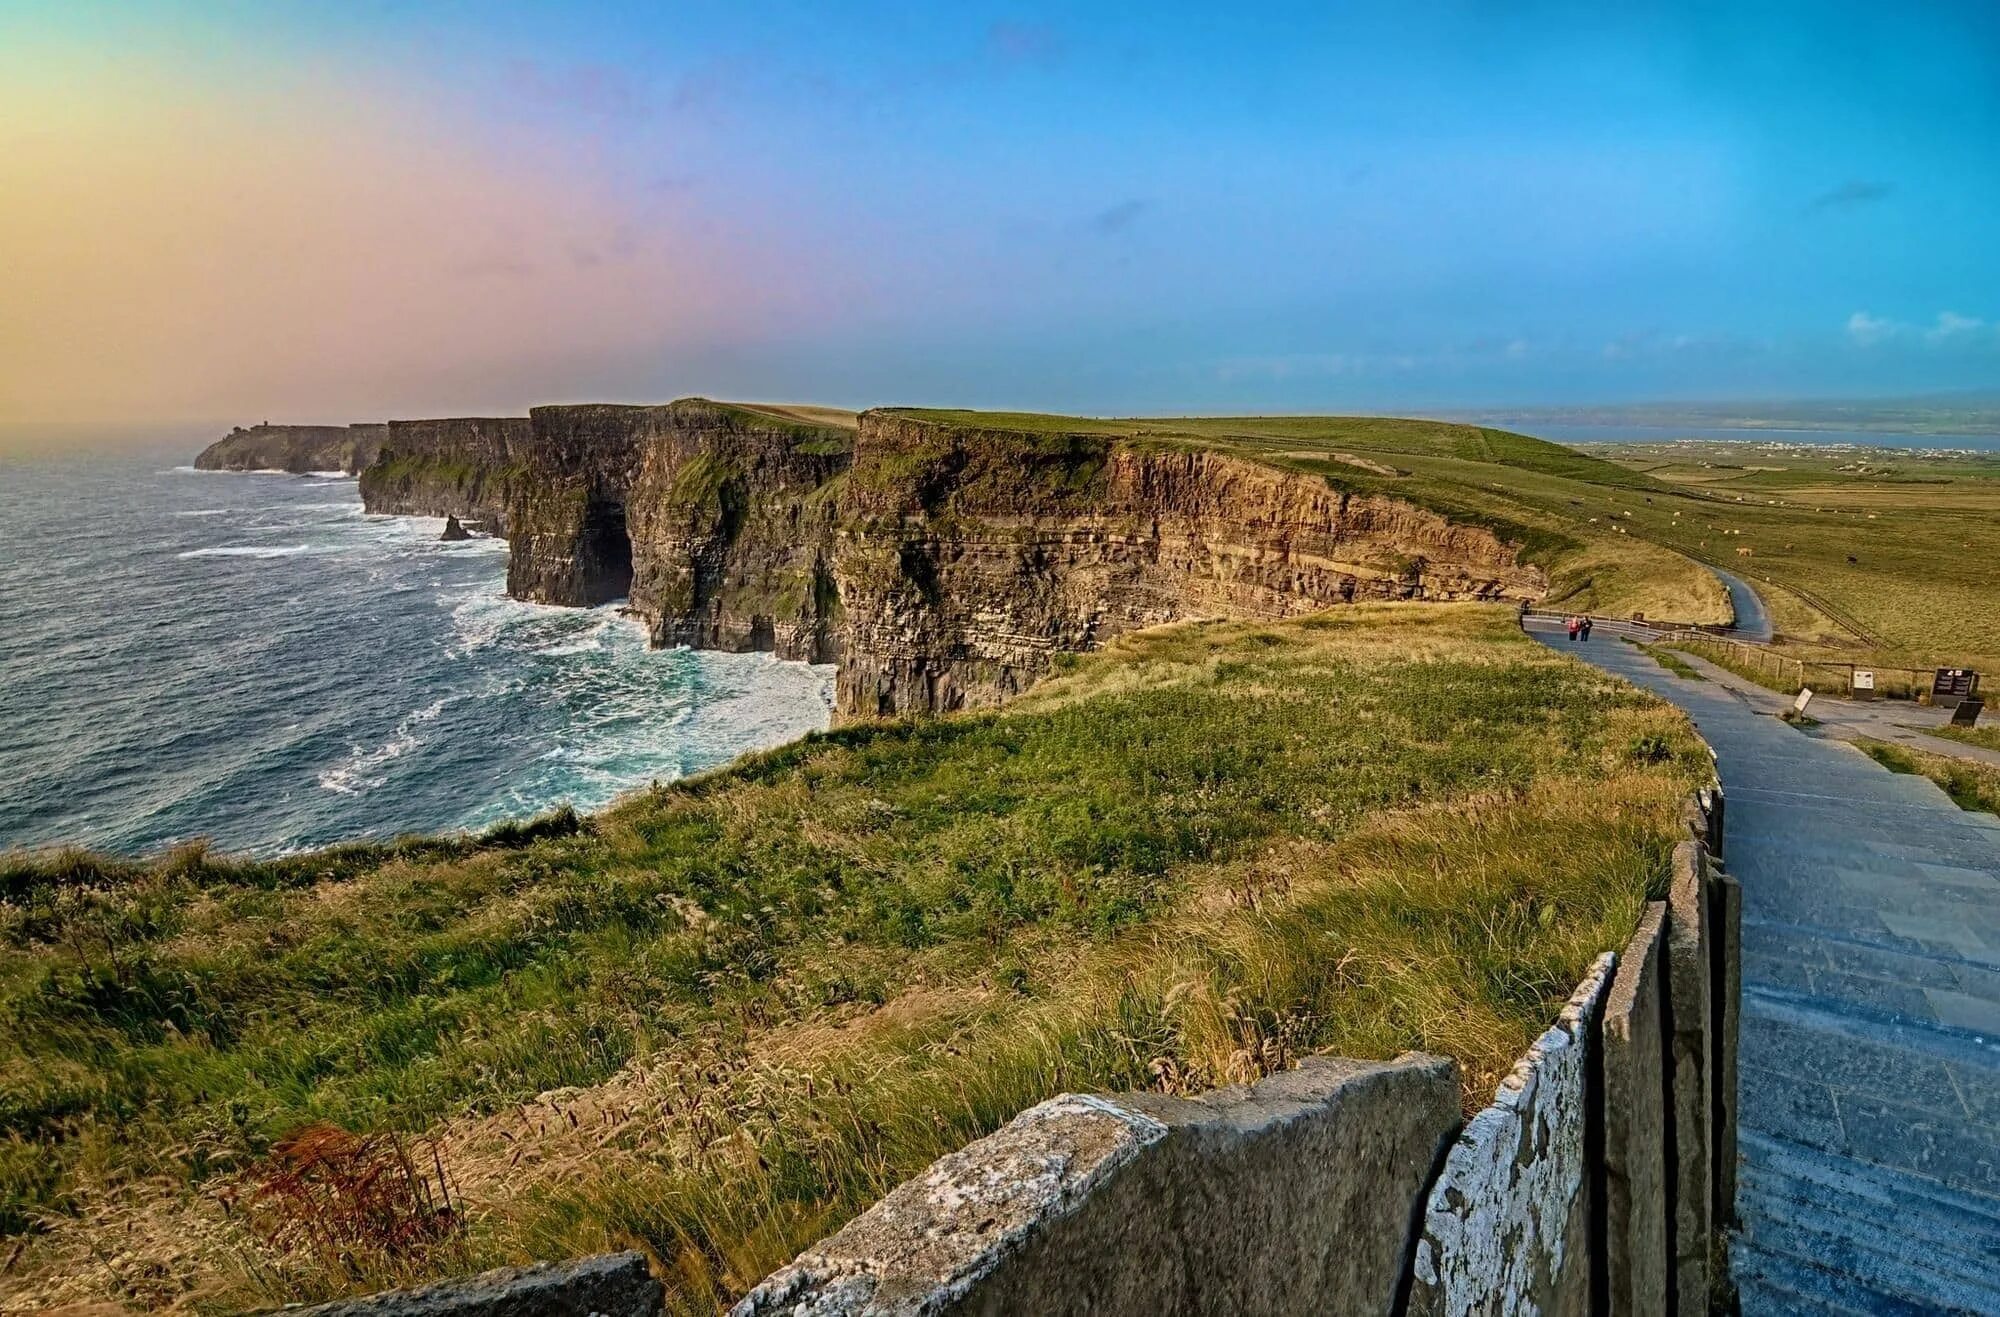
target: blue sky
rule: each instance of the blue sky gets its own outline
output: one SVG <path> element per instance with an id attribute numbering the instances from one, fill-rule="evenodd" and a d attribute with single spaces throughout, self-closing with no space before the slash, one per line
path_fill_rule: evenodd
<path id="1" fill-rule="evenodd" d="M 705 4 L 24 5 L 0 3 L 0 77 L 33 84 L 8 106 L 17 122 L 97 116 L 43 171 L 137 140 L 215 179 L 284 175 L 283 196 L 352 197 L 296 215 L 273 203 L 251 239 L 220 218 L 199 226 L 137 238 L 203 274 L 200 296 L 166 287 L 159 335 L 118 328 L 116 297 L 73 305 L 75 278 L 41 290 L 103 371 L 197 381 L 160 404 L 199 414 L 513 409 L 532 401 L 703 393 L 867 404 L 912 401 L 1108 412 L 1349 409 L 1902 393 L 2000 385 L 2000 5 L 1960 4 L 1440 5 L 1135 5 Z M 17 415 L 81 414 L 43 368 L 0 394 Z M 169 198 L 122 223 L 157 226 L 190 209 Z M 294 285 L 303 299 L 294 323 L 268 290 Z M 132 90 L 129 125 L 102 110 Z"/>

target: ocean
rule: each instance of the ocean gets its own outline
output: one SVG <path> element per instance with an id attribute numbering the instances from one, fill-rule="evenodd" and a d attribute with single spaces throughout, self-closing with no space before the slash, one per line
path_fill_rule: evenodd
<path id="1" fill-rule="evenodd" d="M 581 611 L 524 604 L 505 598 L 506 545 L 493 539 L 440 543 L 441 520 L 365 516 L 353 478 L 195 472 L 181 449 L 0 458 L 0 848 L 75 844 L 143 854 L 198 837 L 231 851 L 266 855 L 358 838 L 475 828 L 567 804 L 590 811 L 645 783 L 675 779 L 828 725 L 833 669 L 748 655 L 649 650 L 641 626 L 611 606 Z"/>

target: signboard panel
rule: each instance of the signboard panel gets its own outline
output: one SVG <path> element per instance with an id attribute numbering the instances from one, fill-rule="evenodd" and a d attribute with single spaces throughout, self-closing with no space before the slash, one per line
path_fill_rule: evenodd
<path id="1" fill-rule="evenodd" d="M 1939 668 L 1935 670 L 1932 692 L 1933 703 L 1941 707 L 1954 707 L 1962 700 L 1975 694 L 1978 688 L 1979 674 L 1974 670 L 1967 668 Z"/>

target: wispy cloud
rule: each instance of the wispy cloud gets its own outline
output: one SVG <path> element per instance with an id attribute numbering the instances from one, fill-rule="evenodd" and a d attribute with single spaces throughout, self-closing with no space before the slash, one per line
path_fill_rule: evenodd
<path id="1" fill-rule="evenodd" d="M 1943 342 L 1972 335 L 1984 328 L 1986 323 L 1983 319 L 1946 310 L 1939 313 L 1933 326 L 1926 331 L 1925 338 L 1932 342 Z"/>
<path id="2" fill-rule="evenodd" d="M 1850 180 L 1815 197 L 1810 203 L 1808 209 L 1816 211 L 1859 207 L 1883 201 L 1892 194 L 1893 187 L 1890 183 L 1864 180 Z"/>
<path id="3" fill-rule="evenodd" d="M 1889 319 L 1873 315 L 1865 311 L 1857 310 L 1851 314 L 1846 323 L 1847 336 L 1854 342 L 1863 346 L 1870 346 L 1896 336 L 1905 327 Z"/>
<path id="4" fill-rule="evenodd" d="M 1845 325 L 1849 340 L 1860 346 L 1872 346 L 1891 341 L 1918 342 L 1939 347 L 1968 345 L 1991 339 L 2000 343 L 2000 334 L 1993 333 L 1998 327 L 1986 319 L 1950 310 L 1939 311 L 1930 325 L 1913 324 L 1861 311 L 1852 312 Z"/>
<path id="5" fill-rule="evenodd" d="M 1149 199 L 1133 198 L 1119 202 L 1096 213 L 1090 218 L 1090 227 L 1099 234 L 1110 236 L 1127 232 L 1147 213 L 1152 209 L 1153 204 Z"/>

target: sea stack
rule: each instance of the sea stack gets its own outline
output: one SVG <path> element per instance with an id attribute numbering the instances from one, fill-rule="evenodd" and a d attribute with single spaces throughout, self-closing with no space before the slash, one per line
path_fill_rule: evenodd
<path id="1" fill-rule="evenodd" d="M 447 542 L 469 540 L 472 536 L 459 521 L 455 515 L 448 514 L 446 518 L 446 524 L 440 536 L 440 541 Z"/>

